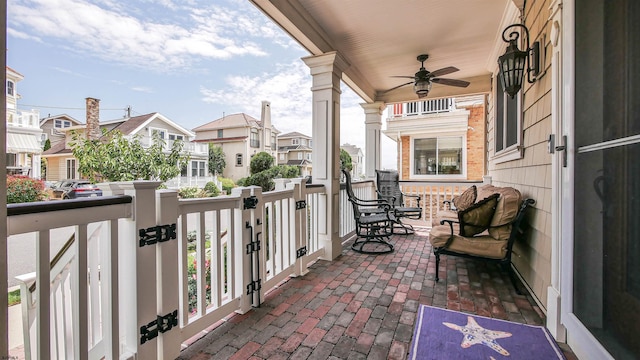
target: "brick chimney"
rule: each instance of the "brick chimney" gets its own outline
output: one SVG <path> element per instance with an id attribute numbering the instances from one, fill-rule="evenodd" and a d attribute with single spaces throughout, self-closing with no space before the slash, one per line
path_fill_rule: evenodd
<path id="1" fill-rule="evenodd" d="M 101 137 L 102 133 L 99 126 L 99 104 L 100 100 L 98 99 L 88 97 L 86 100 L 86 135 L 88 139 L 97 139 Z"/>

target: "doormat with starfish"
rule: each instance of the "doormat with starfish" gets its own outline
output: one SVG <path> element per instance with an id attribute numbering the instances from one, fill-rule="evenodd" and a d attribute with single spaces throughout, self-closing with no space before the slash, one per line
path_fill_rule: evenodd
<path id="1" fill-rule="evenodd" d="M 565 359 L 563 354 L 550 334 L 545 327 L 522 324 L 463 313 L 424 305 L 420 305 L 417 318 L 410 350 L 409 359 L 485 359 L 489 360 L 508 359 L 531 360 L 548 359 Z"/>

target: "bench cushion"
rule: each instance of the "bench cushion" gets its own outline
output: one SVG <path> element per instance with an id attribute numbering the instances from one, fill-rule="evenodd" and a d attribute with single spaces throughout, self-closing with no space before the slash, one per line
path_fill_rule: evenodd
<path id="1" fill-rule="evenodd" d="M 460 211 L 465 210 L 471 206 L 476 202 L 477 194 L 477 189 L 475 184 L 467 189 L 460 195 L 453 198 L 452 201 L 457 210 Z"/>
<path id="2" fill-rule="evenodd" d="M 464 237 L 454 233 L 454 239 L 447 249 L 454 252 L 483 257 L 497 259 L 502 259 L 506 256 L 507 248 L 507 241 L 497 240 L 492 237 L 485 232 L 485 233 L 471 237 Z M 449 225 L 439 225 L 433 227 L 430 232 L 429 240 L 434 248 L 444 246 L 451 234 Z"/>
<path id="3" fill-rule="evenodd" d="M 496 210 L 496 206 L 500 195 L 496 193 L 476 203 L 464 210 L 458 212 L 458 217 L 460 224 L 460 236 L 473 236 L 486 230 L 492 222 L 492 219 Z"/>

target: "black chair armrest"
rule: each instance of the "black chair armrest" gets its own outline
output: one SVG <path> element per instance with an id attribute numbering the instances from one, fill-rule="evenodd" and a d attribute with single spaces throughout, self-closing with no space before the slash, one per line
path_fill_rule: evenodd
<path id="1" fill-rule="evenodd" d="M 368 200 L 352 198 L 353 199 L 350 199 L 354 205 L 358 206 L 367 207 L 376 206 L 382 208 L 383 208 L 388 211 L 391 210 L 392 206 L 386 201 L 378 199 L 374 199 Z"/>
<path id="2" fill-rule="evenodd" d="M 418 195 L 408 194 L 402 193 L 403 197 L 408 198 L 415 198 L 417 203 L 417 207 L 420 207 L 420 203 L 421 197 Z"/>
<path id="3" fill-rule="evenodd" d="M 454 223 L 458 223 L 459 225 L 459 221 L 456 221 L 448 219 L 444 219 L 440 221 L 440 224 L 443 225 L 446 223 L 449 225 L 450 230 L 450 234 L 449 238 L 445 244 L 440 248 L 442 248 L 446 249 L 450 245 L 454 238 L 454 230 L 453 225 Z"/>

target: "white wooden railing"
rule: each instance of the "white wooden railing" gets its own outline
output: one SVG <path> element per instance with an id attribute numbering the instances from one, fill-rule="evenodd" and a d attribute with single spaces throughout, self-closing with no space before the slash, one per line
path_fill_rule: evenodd
<path id="1" fill-rule="evenodd" d="M 9 235 L 37 232 L 36 273 L 21 277 L 26 357 L 33 359 L 91 359 L 108 358 L 138 359 L 177 358 L 184 342 L 203 334 L 209 327 L 234 313 L 244 313 L 263 302 L 266 293 L 288 277 L 305 275 L 310 264 L 325 254 L 318 234 L 326 227 L 325 188 L 321 185 L 304 185 L 300 178 L 276 191 L 263 193 L 259 187 L 236 188 L 231 195 L 199 199 L 179 199 L 175 190 L 156 190 L 160 182 L 136 182 L 107 184 L 103 187 L 105 198 L 47 202 L 43 204 L 10 206 L 7 221 Z M 442 202 L 460 193 L 475 182 L 400 182 L 404 192 L 422 197 L 424 225 L 429 225 Z M 51 229 L 73 227 L 73 241 L 51 264 L 49 244 Z M 353 214 L 341 189 L 340 200 L 340 236 L 345 240 L 353 234 Z M 356 196 L 366 199 L 376 198 L 374 183 L 370 180 L 353 183 Z"/>
<path id="2" fill-rule="evenodd" d="M 472 185 L 481 186 L 483 181 L 460 181 L 456 182 L 450 181 L 443 182 L 429 181 L 401 181 L 400 185 L 402 193 L 420 196 L 420 204 L 423 210 L 422 218 L 426 226 L 431 226 L 432 222 L 439 210 L 444 210 L 446 205 L 443 201 L 450 200 L 455 196 L 459 195 Z M 405 206 L 416 206 L 415 198 L 407 197 L 405 201 Z"/>
<path id="3" fill-rule="evenodd" d="M 389 120 L 393 120 L 395 118 L 401 118 L 420 115 L 434 114 L 446 112 L 450 112 L 456 110 L 455 99 L 453 98 L 441 98 L 443 99 L 438 99 L 418 101 L 403 103 L 392 104 L 387 107 L 389 116 Z"/>
<path id="4" fill-rule="evenodd" d="M 35 274 L 21 276 L 25 334 L 25 356 L 29 359 L 137 359 L 176 358 L 181 350 L 181 344 L 195 336 L 201 336 L 207 328 L 234 313 L 244 313 L 263 302 L 266 293 L 288 277 L 305 275 L 309 264 L 325 254 L 319 240 L 318 229 L 327 227 L 320 222 L 326 210 L 320 198 L 326 192 L 322 185 L 305 186 L 300 178 L 282 190 L 262 193 L 259 187 L 235 188 L 232 195 L 198 199 L 179 199 L 175 190 L 154 190 L 161 182 L 103 183 L 104 193 L 122 195 L 94 200 L 52 201 L 47 204 L 56 208 L 45 213 L 24 214 L 27 204 L 19 206 L 8 217 L 9 235 L 38 231 L 38 262 Z M 49 233 L 52 228 L 75 226 L 74 238 L 50 266 L 49 261 Z M 106 205 L 99 202 L 112 199 L 128 199 L 128 203 Z"/>
<path id="5" fill-rule="evenodd" d="M 25 357 L 30 359 L 117 358 L 119 353 L 118 249 L 118 219 L 127 218 L 132 215 L 131 196 L 95 199 L 32 203 L 8 206 L 7 229 L 8 236 L 36 232 L 36 272 L 20 276 Z M 64 251 L 50 263 L 50 235 L 53 229 L 74 226 L 72 238 L 67 244 Z"/>
<path id="6" fill-rule="evenodd" d="M 171 189 L 178 189 L 184 187 L 196 187 L 203 188 L 209 182 L 214 182 L 221 190 L 221 182 L 217 180 L 217 178 L 213 176 L 190 176 L 192 177 L 185 176 L 181 176 L 169 180 L 165 182 L 166 186 Z"/>

